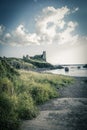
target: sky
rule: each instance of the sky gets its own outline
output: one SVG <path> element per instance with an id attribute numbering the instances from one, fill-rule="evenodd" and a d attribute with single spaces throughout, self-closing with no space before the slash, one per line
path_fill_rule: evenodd
<path id="1" fill-rule="evenodd" d="M 22 57 L 22 56 L 27 54 L 31 56 L 38 54 L 40 54 L 44 51 L 46 51 L 47 57 L 47 61 L 53 64 L 86 64 L 87 62 L 87 0 L 0 0 L 0 56 L 13 57 Z"/>

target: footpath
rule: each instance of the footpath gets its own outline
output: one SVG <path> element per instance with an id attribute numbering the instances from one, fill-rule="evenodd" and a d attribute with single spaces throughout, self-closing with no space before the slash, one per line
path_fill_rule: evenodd
<path id="1" fill-rule="evenodd" d="M 40 106 L 40 113 L 38 117 L 32 120 L 28 120 L 23 122 L 22 127 L 21 125 L 22 130 L 87 130 L 87 78 L 75 78 L 75 80 L 76 80 L 74 84 L 60 89 L 58 90 L 60 93 L 60 98 L 57 98 L 47 102 L 44 104 Z"/>

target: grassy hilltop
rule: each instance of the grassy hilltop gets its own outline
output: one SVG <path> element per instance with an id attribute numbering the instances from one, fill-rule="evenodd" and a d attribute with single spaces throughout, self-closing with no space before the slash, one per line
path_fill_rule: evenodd
<path id="1" fill-rule="evenodd" d="M 14 68 L 19 69 L 32 70 L 34 70 L 40 68 L 54 68 L 52 67 L 54 66 L 49 63 L 43 60 L 33 59 L 28 59 L 24 58 L 26 59 L 18 58 L 6 58 L 6 59 L 10 65 L 12 65 Z"/>
<path id="2" fill-rule="evenodd" d="M 59 96 L 58 92 L 57 92 L 59 87 L 66 86 L 74 81 L 69 77 L 61 76 L 52 74 L 40 73 L 32 71 L 26 71 L 30 69 L 30 68 L 25 70 L 25 68 L 21 70 L 22 69 L 17 70 L 15 66 L 13 65 L 12 64 L 14 60 L 20 64 L 15 64 L 17 65 L 26 66 L 26 64 L 31 67 L 32 65 L 32 68 L 36 68 L 37 67 L 33 64 L 26 62 L 21 59 L 11 58 L 13 59 L 4 58 L 0 58 L 0 129 L 3 130 L 14 130 L 19 128 L 20 121 L 23 120 L 27 119 L 31 119 L 37 116 L 39 112 L 38 107 L 38 106 L 48 100 Z"/>

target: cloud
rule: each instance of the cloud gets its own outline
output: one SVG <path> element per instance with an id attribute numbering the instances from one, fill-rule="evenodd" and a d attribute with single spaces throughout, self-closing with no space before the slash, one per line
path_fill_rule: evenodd
<path id="1" fill-rule="evenodd" d="M 4 44 L 7 43 L 13 46 L 17 46 L 15 45 L 20 46 L 26 45 L 27 46 L 31 44 L 38 44 L 38 41 L 39 37 L 35 34 L 37 33 L 30 34 L 32 33 L 30 33 L 25 29 L 24 25 L 20 24 L 15 30 L 10 33 L 6 33 L 4 36 L 3 40 L 1 41 L 4 41 Z"/>
<path id="2" fill-rule="evenodd" d="M 66 6 L 61 8 L 56 9 L 53 7 L 48 7 L 44 9 L 43 10 L 43 15 L 40 16 L 37 20 L 36 26 L 37 34 L 40 35 L 40 39 L 41 37 L 40 42 L 42 43 L 46 43 L 51 44 L 55 42 L 59 44 L 70 43 L 75 43 L 78 37 L 78 35 L 73 35 L 72 32 L 74 32 L 76 28 L 77 24 L 78 25 L 76 22 L 70 21 L 68 23 L 68 25 L 66 21 L 65 22 L 65 17 L 71 13 L 73 12 Z M 74 12 L 78 9 L 77 8 L 73 10 Z"/>
<path id="3" fill-rule="evenodd" d="M 67 23 L 67 28 L 63 31 L 59 33 L 58 32 L 59 40 L 59 44 L 62 44 L 67 43 L 65 44 L 69 43 L 70 44 L 71 43 L 72 44 L 76 43 L 78 38 L 78 34 L 73 35 L 75 34 L 72 33 L 75 31 L 76 27 L 78 24 L 75 22 L 70 21 L 70 22 Z"/>
<path id="4" fill-rule="evenodd" d="M 66 16 L 72 14 L 70 13 L 74 13 L 79 9 L 77 8 L 73 9 L 73 11 L 68 8 L 67 6 L 59 8 L 57 8 L 57 9 L 51 6 L 52 7 L 47 7 L 43 9 L 41 15 L 37 17 L 36 22 L 36 29 L 34 33 L 30 33 L 29 30 L 26 29 L 24 25 L 20 24 L 16 29 L 9 33 L 8 31 L 6 34 L 5 33 L 0 42 L 1 43 L 8 44 L 16 46 L 16 45 L 21 46 L 25 45 L 28 46 L 32 44 L 38 44 L 36 45 L 45 44 L 55 44 L 53 43 L 62 44 L 66 44 L 75 43 L 77 41 L 78 37 L 78 35 L 74 33 L 78 24 L 79 23 L 73 22 L 75 21 L 70 21 L 66 22 Z M 2 26 L 0 26 L 0 35 L 2 35 L 4 30 L 4 27 Z"/>
<path id="5" fill-rule="evenodd" d="M 4 32 L 5 28 L 3 25 L 0 25 L 0 36 L 2 36 Z"/>
<path id="6" fill-rule="evenodd" d="M 70 10 L 66 7 L 64 7 L 56 9 L 53 7 L 48 7 L 44 9 L 43 8 L 42 14 L 43 15 L 39 16 L 36 22 L 36 32 L 39 36 L 40 34 L 41 40 L 42 42 L 46 42 L 48 38 L 48 41 L 49 43 L 52 42 L 53 39 L 56 35 L 57 34 L 56 30 L 59 29 L 63 29 L 63 28 L 65 24 L 64 18 L 67 14 L 68 16 L 68 14 Z"/>
<path id="7" fill-rule="evenodd" d="M 72 13 L 74 13 L 78 11 L 79 10 L 78 6 L 76 9 L 75 7 L 72 11 Z"/>

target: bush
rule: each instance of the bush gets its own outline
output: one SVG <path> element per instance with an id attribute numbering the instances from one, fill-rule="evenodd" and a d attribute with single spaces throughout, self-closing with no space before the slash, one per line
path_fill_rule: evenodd
<path id="1" fill-rule="evenodd" d="M 31 119 L 35 117 L 36 117 L 36 116 L 38 113 L 38 111 L 31 96 L 31 95 L 26 93 L 25 91 L 23 94 L 22 92 L 19 96 L 18 102 L 18 106 L 17 110 L 19 118 L 22 119 Z"/>
<path id="2" fill-rule="evenodd" d="M 3 92 L 10 94 L 8 95 L 12 95 L 13 94 L 13 90 L 14 90 L 12 82 L 7 78 L 0 78 L 0 93 L 4 93 Z"/>
<path id="3" fill-rule="evenodd" d="M 56 89 L 54 89 L 48 84 L 44 84 L 44 86 L 38 83 L 38 84 L 33 85 L 35 86 L 31 86 L 30 91 L 31 94 L 33 98 L 36 103 L 37 104 L 41 104 L 50 99 L 51 98 L 57 97 L 58 95 L 58 93 L 54 90 Z"/>
<path id="4" fill-rule="evenodd" d="M 16 130 L 19 128 L 20 120 L 19 122 L 16 112 L 15 114 L 14 106 L 10 98 L 5 94 L 1 94 L 0 97 L 0 130 Z"/>
<path id="5" fill-rule="evenodd" d="M 14 77 L 19 75 L 19 74 L 8 62 L 6 58 L 1 58 L 0 56 L 0 77 L 3 77 L 1 78 L 6 77 L 8 77 L 11 81 L 12 79 L 12 82 Z"/>

